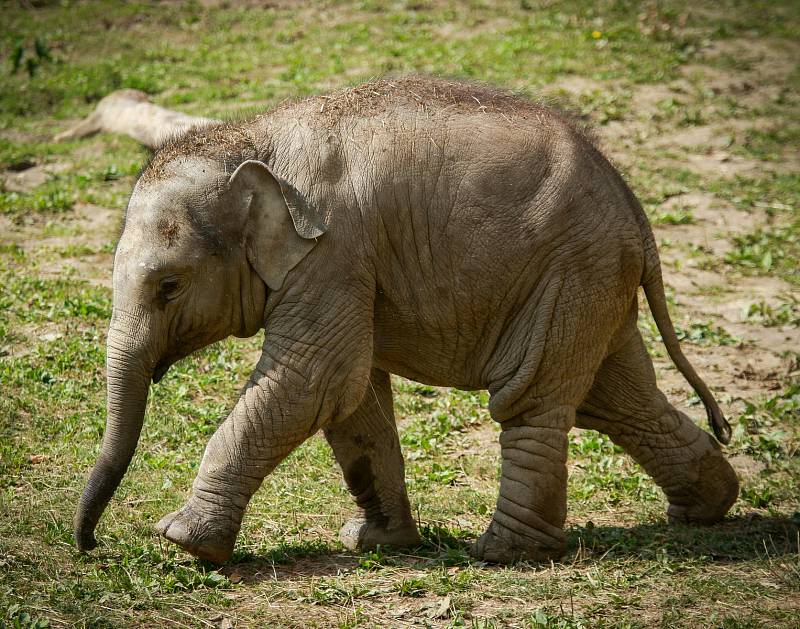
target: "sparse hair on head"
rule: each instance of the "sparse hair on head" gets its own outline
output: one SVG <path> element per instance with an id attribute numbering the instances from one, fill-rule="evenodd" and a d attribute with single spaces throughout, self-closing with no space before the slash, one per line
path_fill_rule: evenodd
<path id="1" fill-rule="evenodd" d="M 191 128 L 187 131 L 168 138 L 150 155 L 141 170 L 140 180 L 145 183 L 162 179 L 165 175 L 165 169 L 168 164 L 177 158 L 192 156 L 209 158 L 218 161 L 226 173 L 231 173 L 245 160 L 255 158 L 258 153 L 255 142 L 247 133 L 245 125 L 238 121 L 228 121 Z"/>
<path id="2" fill-rule="evenodd" d="M 168 176 L 167 169 L 169 164 L 186 157 L 205 157 L 217 162 L 224 173 L 232 174 L 243 161 L 257 157 L 256 145 L 246 132 L 245 126 L 236 120 L 195 127 L 177 135 L 168 138 L 149 155 L 140 172 L 139 181 L 145 184 L 158 182 Z M 225 250 L 224 241 L 216 221 L 208 215 L 207 208 L 188 207 L 188 221 L 193 231 L 212 252 L 221 252 Z M 173 221 L 159 226 L 159 232 L 170 243 L 176 238 L 178 224 Z"/>

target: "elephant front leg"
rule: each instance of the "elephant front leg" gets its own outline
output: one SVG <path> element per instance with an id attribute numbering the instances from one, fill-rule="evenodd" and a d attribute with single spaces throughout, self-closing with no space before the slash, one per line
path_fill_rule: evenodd
<path id="1" fill-rule="evenodd" d="M 197 557 L 217 563 L 225 563 L 231 556 L 247 504 L 264 479 L 288 454 L 312 433 L 311 426 L 299 425 L 283 412 L 287 407 L 279 403 L 263 384 L 250 382 L 235 408 L 215 433 L 206 448 L 189 500 L 182 508 L 162 518 L 155 529 L 166 538 Z"/>
<path id="2" fill-rule="evenodd" d="M 496 510 L 489 528 L 477 541 L 472 550 L 473 555 L 485 561 L 497 563 L 509 563 L 520 560 L 544 561 L 561 556 L 565 543 L 564 525 L 566 510 L 568 432 L 574 423 L 575 410 L 567 406 L 556 406 L 544 411 L 529 412 L 504 422 L 500 438 L 502 462 L 502 477 Z"/>
<path id="3" fill-rule="evenodd" d="M 339 538 L 347 548 L 365 550 L 379 546 L 410 547 L 420 544 L 420 537 L 411 513 L 404 477 L 404 464 L 394 418 L 390 376 L 385 372 L 373 368 L 365 396 L 357 410 L 349 417 L 325 428 L 324 433 L 343 472 L 347 485 L 357 504 L 358 513 L 342 527 Z"/>
<path id="4" fill-rule="evenodd" d="M 291 317 L 290 322 L 299 320 L 310 325 L 301 338 L 310 339 L 302 343 L 287 340 L 299 336 L 282 330 L 278 321 L 272 324 L 274 332 L 265 338 L 264 350 L 257 366 L 234 409 L 209 441 L 189 498 L 184 507 L 162 519 L 156 529 L 165 537 L 198 557 L 218 563 L 224 562 L 231 556 L 246 507 L 263 480 L 294 448 L 329 423 L 352 413 L 363 396 L 368 377 L 371 354 L 371 329 L 366 322 L 369 312 L 362 318 L 343 316 L 330 323 L 322 315 L 314 319 Z M 320 346 L 320 339 L 331 339 L 332 347 Z M 331 317 L 339 313 L 331 310 Z"/>

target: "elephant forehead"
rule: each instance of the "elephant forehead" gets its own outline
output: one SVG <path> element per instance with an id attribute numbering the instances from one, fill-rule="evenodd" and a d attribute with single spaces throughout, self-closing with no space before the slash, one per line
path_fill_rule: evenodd
<path id="1" fill-rule="evenodd" d="M 168 259 L 178 254 L 184 257 L 190 254 L 193 242 L 191 226 L 197 222 L 194 218 L 205 211 L 219 195 L 220 170 L 210 161 L 192 159 L 173 166 L 160 179 L 137 182 L 128 206 L 123 233 L 117 248 L 118 259 L 143 261 L 145 269 L 157 265 L 157 260 Z"/>
<path id="2" fill-rule="evenodd" d="M 215 162 L 206 158 L 195 157 L 175 158 L 162 169 L 158 178 L 139 179 L 132 194 L 128 209 L 127 220 L 143 223 L 154 223 L 163 218 L 184 214 L 192 209 L 206 207 L 219 197 L 227 182 L 227 178 L 221 167 Z"/>

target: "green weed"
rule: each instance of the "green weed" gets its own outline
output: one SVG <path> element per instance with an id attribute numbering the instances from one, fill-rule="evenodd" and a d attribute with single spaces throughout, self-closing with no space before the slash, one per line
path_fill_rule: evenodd
<path id="1" fill-rule="evenodd" d="M 655 120 L 662 121 L 666 120 L 675 122 L 681 126 L 692 126 L 701 125 L 706 123 L 701 106 L 695 104 L 689 105 L 683 100 L 673 97 L 657 102 L 658 115 Z"/>
<path id="2" fill-rule="evenodd" d="M 800 258 L 800 219 L 796 219 L 793 224 L 758 228 L 754 232 L 733 238 L 735 248 L 726 254 L 724 262 L 747 273 L 761 274 L 774 272 L 787 280 L 800 285 L 800 274 L 798 270 L 797 262 Z"/>
<path id="3" fill-rule="evenodd" d="M 792 295 L 787 295 L 788 301 L 785 301 L 774 307 L 763 300 L 752 304 L 743 312 L 743 317 L 747 320 L 756 322 L 768 327 L 782 326 L 787 325 L 794 327 L 800 327 L 800 301 Z"/>
<path id="4" fill-rule="evenodd" d="M 30 79 L 33 78 L 37 70 L 42 64 L 53 60 L 50 49 L 44 41 L 37 37 L 31 46 L 22 41 L 18 41 L 11 53 L 11 73 L 15 74 L 24 66 Z"/>
<path id="5" fill-rule="evenodd" d="M 675 330 L 679 340 L 683 340 L 700 345 L 734 345 L 740 342 L 740 340 L 732 336 L 720 326 L 715 326 L 710 322 L 698 323 L 690 323 L 687 327 L 679 324 L 675 325 Z"/>
<path id="6" fill-rule="evenodd" d="M 690 208 L 684 207 L 678 207 L 671 211 L 658 214 L 653 221 L 656 224 L 683 225 L 695 223 L 694 218 Z"/>
<path id="7" fill-rule="evenodd" d="M 73 208 L 74 200 L 66 191 L 59 189 L 32 193 L 0 192 L 0 214 L 15 216 L 33 213 L 45 213 L 52 214 L 69 211 Z"/>
<path id="8" fill-rule="evenodd" d="M 800 441 L 798 437 L 797 429 L 800 425 L 800 383 L 794 381 L 784 391 L 757 401 L 746 401 L 744 410 L 737 419 L 736 433 L 746 452 L 751 456 L 770 462 L 779 459 L 792 459 L 800 450 Z"/>

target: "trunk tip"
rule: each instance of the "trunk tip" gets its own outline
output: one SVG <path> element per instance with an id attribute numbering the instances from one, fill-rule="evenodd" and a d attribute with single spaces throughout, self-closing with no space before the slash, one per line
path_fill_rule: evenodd
<path id="1" fill-rule="evenodd" d="M 76 545 L 79 551 L 83 553 L 88 552 L 92 550 L 98 546 L 97 541 L 92 533 L 84 534 L 76 532 L 75 537 Z"/>
<path id="2" fill-rule="evenodd" d="M 76 545 L 78 550 L 83 553 L 88 552 L 96 548 L 98 544 L 94 534 L 94 528 L 86 524 L 80 516 L 78 513 L 74 525 L 74 536 Z"/>

